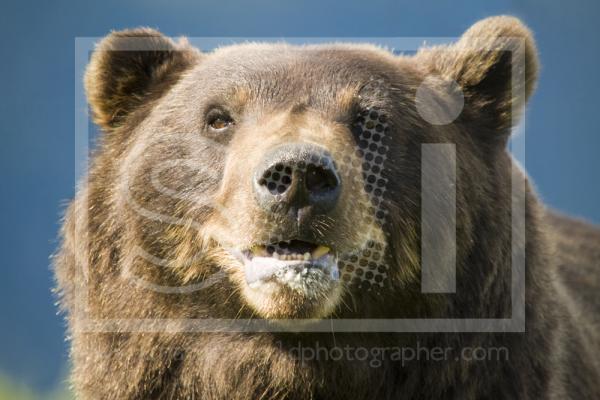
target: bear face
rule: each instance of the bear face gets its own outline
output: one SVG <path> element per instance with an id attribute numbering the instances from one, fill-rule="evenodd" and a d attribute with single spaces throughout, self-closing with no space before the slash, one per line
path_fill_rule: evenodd
<path id="1" fill-rule="evenodd" d="M 536 57 L 530 33 L 515 19 L 501 17 L 477 23 L 456 45 L 424 49 L 414 56 L 398 56 L 370 45 L 320 45 L 296 47 L 285 44 L 248 44 L 231 46 L 204 55 L 183 42 L 176 44 L 153 30 L 116 32 L 99 44 L 86 75 L 86 88 L 96 122 L 107 132 L 91 172 L 92 201 L 100 201 L 107 220 L 90 229 L 112 241 L 113 254 L 118 260 L 118 274 L 136 284 L 134 290 L 121 280 L 112 289 L 122 293 L 101 312 L 123 315 L 198 317 L 211 308 L 217 316 L 233 318 L 248 312 L 267 318 L 319 318 L 333 316 L 409 316 L 435 303 L 435 296 L 420 296 L 421 145 L 425 143 L 454 143 L 457 150 L 456 220 L 457 266 L 466 263 L 474 242 L 474 223 L 490 200 L 507 199 L 505 141 L 535 83 Z M 191 305 L 178 310 L 168 306 L 170 294 L 184 297 L 216 275 L 221 282 L 204 290 L 210 305 L 192 296 L 184 301 Z M 442 242 L 449 228 L 441 219 L 434 229 Z M 99 281 L 105 272 L 96 269 Z"/>
<path id="2" fill-rule="evenodd" d="M 128 229 L 135 246 L 147 249 L 153 243 L 165 242 L 165 234 L 178 238 L 161 258 L 176 260 L 178 273 L 199 276 L 207 263 L 226 270 L 252 308 L 266 317 L 317 317 L 329 315 L 339 304 L 344 286 L 351 282 L 348 274 L 339 273 L 338 263 L 381 248 L 376 268 L 382 268 L 386 240 L 383 231 L 384 218 L 376 215 L 384 211 L 385 160 L 392 121 L 416 119 L 408 111 L 394 111 L 393 103 L 405 101 L 398 95 L 384 95 L 369 87 L 373 74 L 385 69 L 377 49 L 368 48 L 375 56 L 354 69 L 353 49 L 329 48 L 299 49 L 284 45 L 266 46 L 246 45 L 218 52 L 199 63 L 161 100 L 131 137 L 131 144 L 120 165 L 116 206 L 133 223 Z M 177 218 L 176 223 L 155 221 L 159 226 L 147 237 L 138 235 L 138 230 L 148 224 L 148 214 L 139 212 L 140 208 L 168 218 Z M 371 124 L 373 149 L 365 148 L 361 137 Z M 271 178 L 281 175 L 276 188 L 261 180 L 267 172 Z M 273 267 L 272 276 L 251 281 L 253 273 L 261 274 Z M 398 69 L 391 58 L 386 75 L 394 74 Z M 397 73 L 396 84 L 409 85 L 406 79 Z M 298 253 L 310 260 L 283 259 Z M 304 188 L 310 183 L 312 171 L 314 191 Z M 232 80 L 231 69 L 242 70 Z M 328 184 L 336 187 L 330 190 L 316 187 Z M 308 193 L 290 194 L 299 187 Z M 202 256 L 202 264 L 188 261 Z M 279 194 L 287 179 L 289 189 Z M 203 255 L 189 253 L 195 246 Z M 349 71 L 343 74 L 335 72 L 341 67 Z M 181 214 L 173 217 L 172 210 L 181 210 Z M 380 182 L 366 182 L 376 176 Z M 181 102 L 182 107 L 173 107 L 174 102 Z M 190 108 L 198 111 L 191 117 Z"/>

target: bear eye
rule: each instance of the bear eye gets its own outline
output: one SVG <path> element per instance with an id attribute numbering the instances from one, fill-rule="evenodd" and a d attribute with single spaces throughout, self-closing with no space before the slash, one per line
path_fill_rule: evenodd
<path id="1" fill-rule="evenodd" d="M 233 119 L 228 114 L 224 112 L 219 110 L 211 111 L 207 116 L 207 121 L 208 125 L 212 130 L 219 131 L 225 130 L 229 127 L 234 124 Z"/>

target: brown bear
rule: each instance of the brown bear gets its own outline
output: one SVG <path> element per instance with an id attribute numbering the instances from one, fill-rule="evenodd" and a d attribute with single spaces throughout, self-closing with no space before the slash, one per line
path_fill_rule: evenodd
<path id="1" fill-rule="evenodd" d="M 600 398 L 600 230 L 545 209 L 506 149 L 508 140 L 535 86 L 539 65 L 532 35 L 516 18 L 502 16 L 478 21 L 455 44 L 423 48 L 413 55 L 399 55 L 372 45 L 343 43 L 296 46 L 280 43 L 245 43 L 202 53 L 183 40 L 175 42 L 151 29 L 113 32 L 96 47 L 84 78 L 93 118 L 103 131 L 91 159 L 91 166 L 65 216 L 62 245 L 55 258 L 60 306 L 67 316 L 71 342 L 72 384 L 78 397 L 93 399 L 371 399 Z M 423 328 L 419 321 L 459 321 L 436 328 Z M 516 321 L 517 327 L 495 326 L 492 321 Z M 456 268 L 426 269 L 447 264 Z"/>

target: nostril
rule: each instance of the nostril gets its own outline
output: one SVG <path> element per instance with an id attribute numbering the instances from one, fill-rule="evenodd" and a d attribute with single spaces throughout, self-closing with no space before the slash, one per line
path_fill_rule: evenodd
<path id="1" fill-rule="evenodd" d="M 318 165 L 311 164 L 307 167 L 305 179 L 305 185 L 307 190 L 312 193 L 331 191 L 337 187 L 339 183 L 337 177 L 333 171 Z"/>
<path id="2" fill-rule="evenodd" d="M 288 166 L 278 163 L 266 170 L 262 175 L 258 182 L 259 185 L 267 189 L 273 195 L 285 193 L 284 192 L 288 189 L 292 182 L 292 169 Z"/>

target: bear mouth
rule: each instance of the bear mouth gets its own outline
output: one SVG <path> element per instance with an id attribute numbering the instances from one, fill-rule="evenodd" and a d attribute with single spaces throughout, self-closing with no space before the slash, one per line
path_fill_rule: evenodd
<path id="1" fill-rule="evenodd" d="M 252 288 L 271 282 L 286 285 L 292 288 L 296 286 L 305 286 L 307 282 L 327 280 L 335 281 L 339 279 L 339 273 L 336 254 L 330 247 L 320 244 L 294 239 L 295 240 L 283 241 L 262 245 L 255 245 L 242 252 L 242 260 L 244 264 L 244 271 L 247 284 Z"/>

